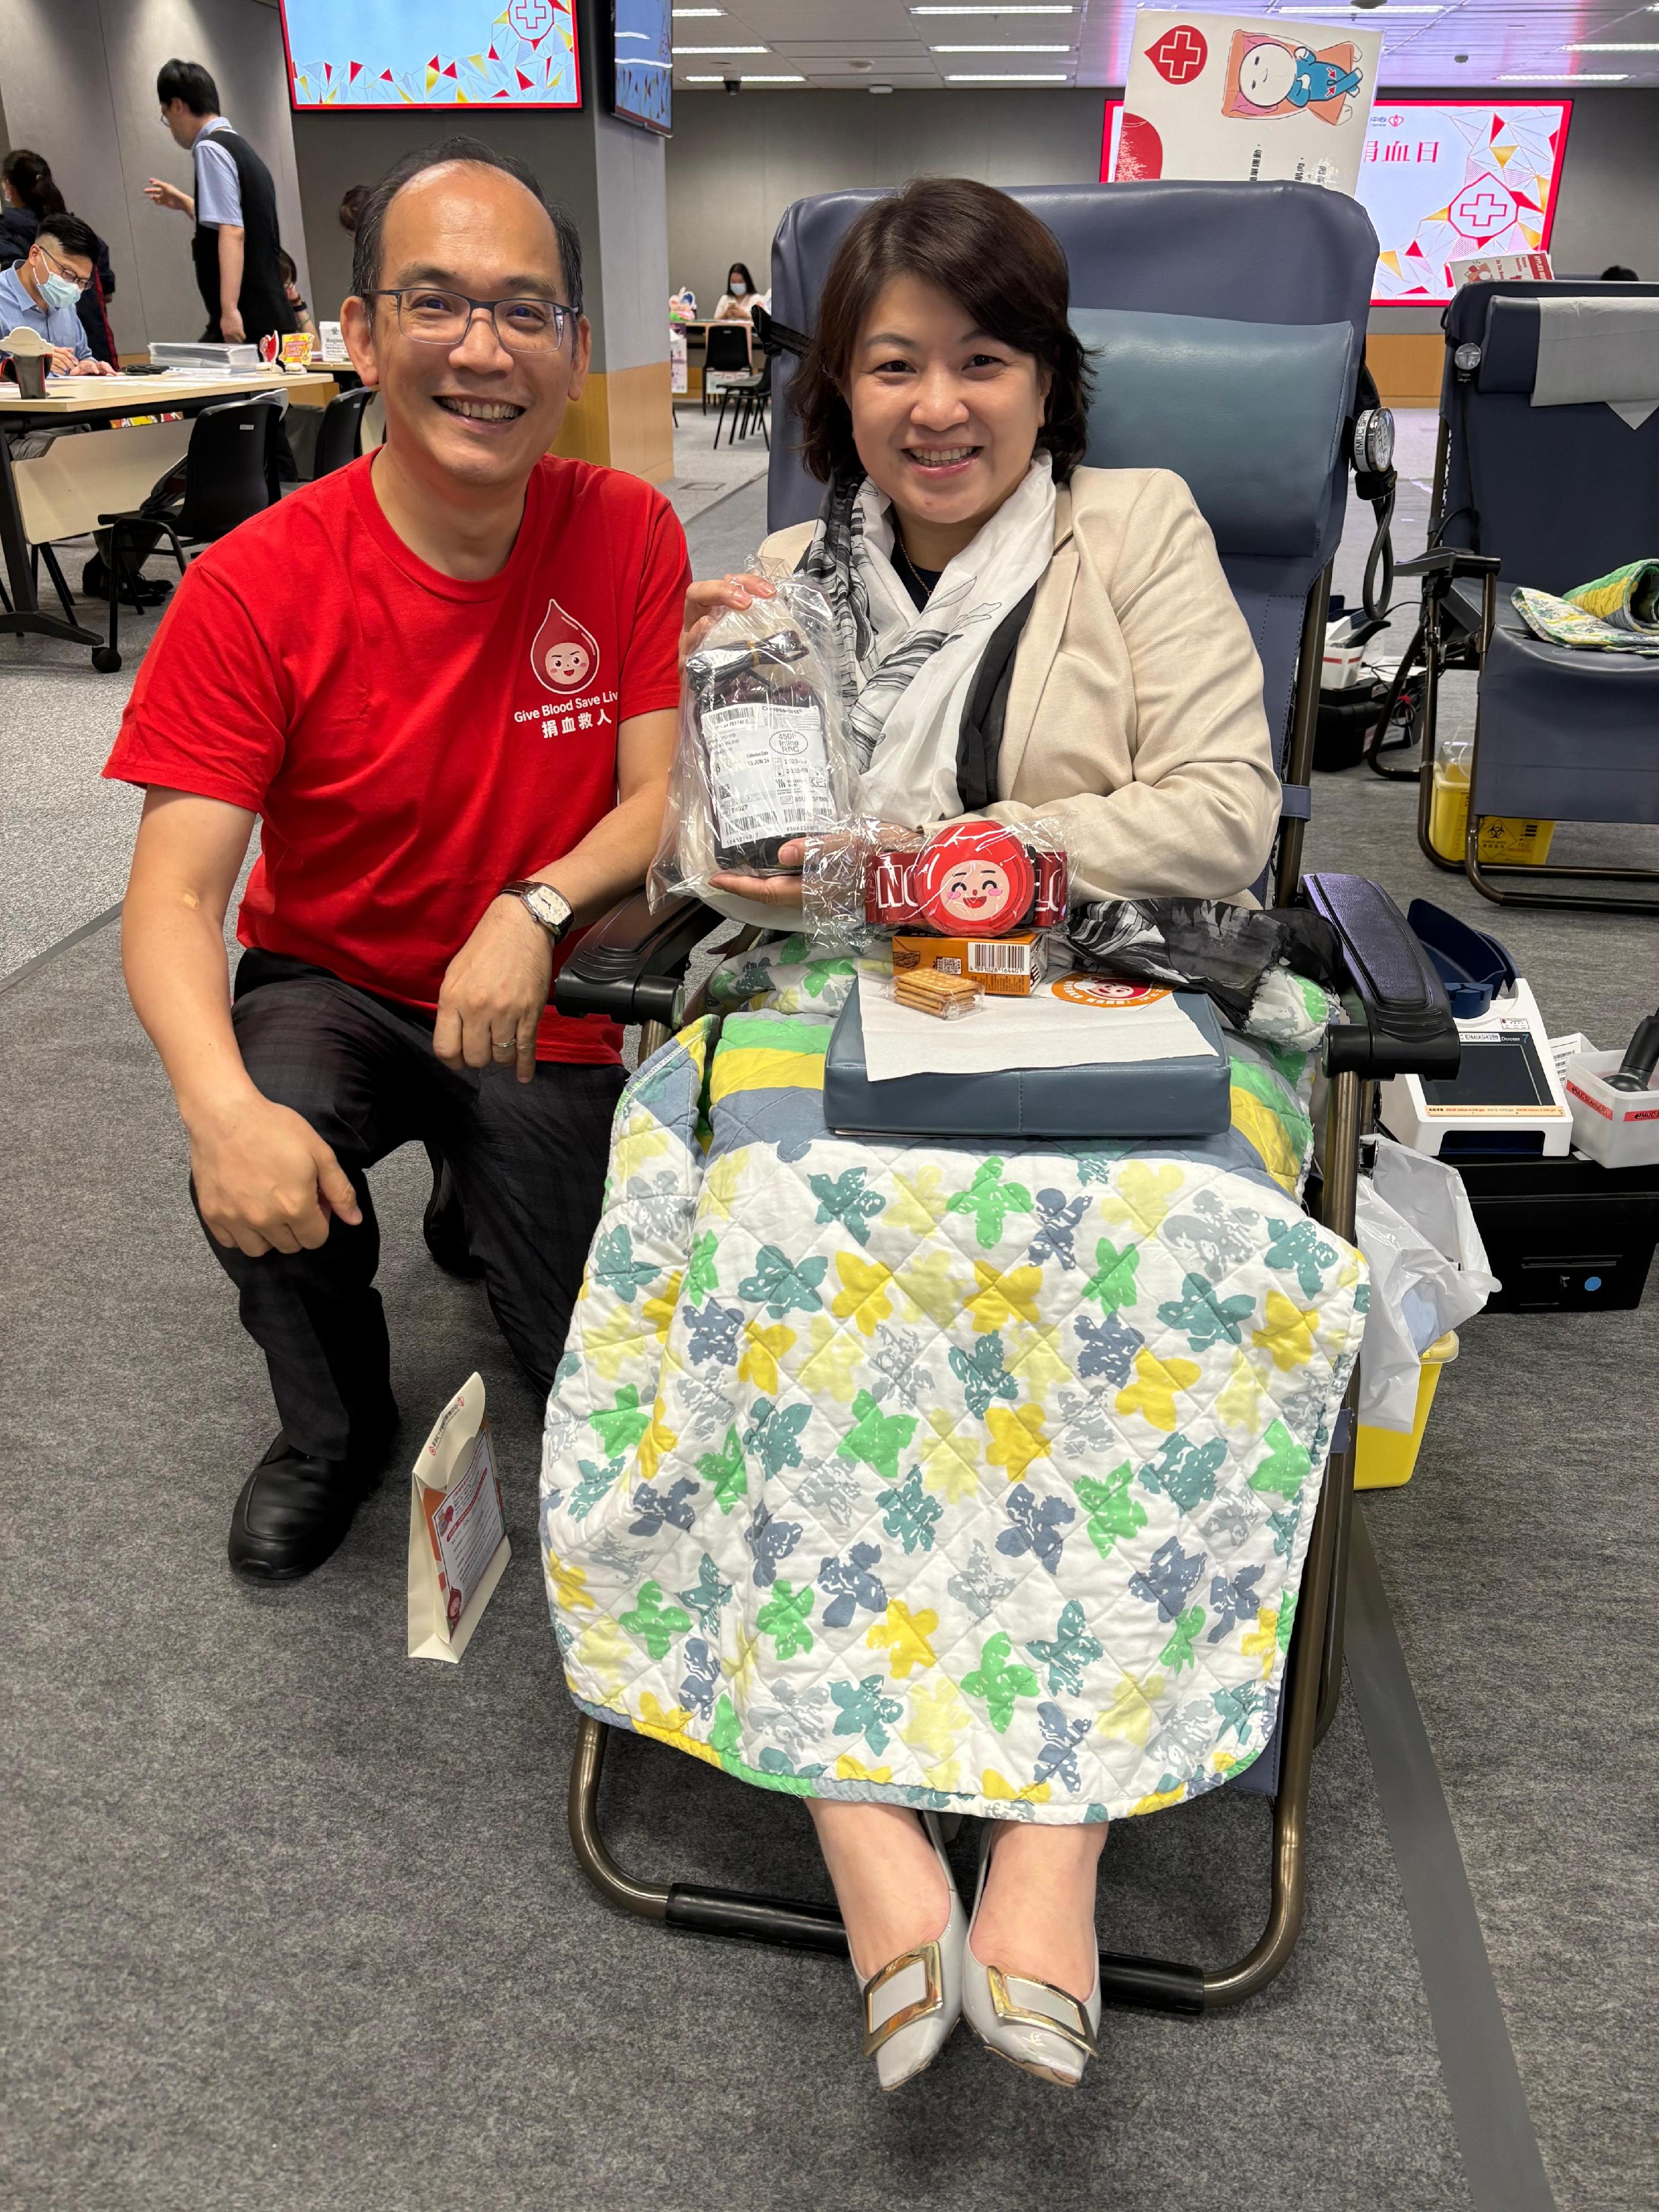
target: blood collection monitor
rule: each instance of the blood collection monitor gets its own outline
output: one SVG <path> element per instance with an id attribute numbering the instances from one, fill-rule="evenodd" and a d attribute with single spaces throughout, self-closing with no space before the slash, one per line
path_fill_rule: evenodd
<path id="1" fill-rule="evenodd" d="M 1531 990 L 1500 944 L 1427 902 L 1417 901 L 1407 917 L 1445 984 L 1462 1048 L 1457 1074 L 1436 1080 L 1406 1074 L 1382 1085 L 1380 1118 L 1392 1137 L 1417 1152 L 1443 1156 L 1565 1157 L 1571 1146 L 1573 1122 L 1550 1049 L 1545 1024 Z"/>

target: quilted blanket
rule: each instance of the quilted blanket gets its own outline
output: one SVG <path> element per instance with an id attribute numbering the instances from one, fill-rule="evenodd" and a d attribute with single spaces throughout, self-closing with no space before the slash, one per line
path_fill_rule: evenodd
<path id="1" fill-rule="evenodd" d="M 850 962 L 775 961 L 716 979 L 717 1005 L 642 1066 L 619 1102 L 605 1209 L 546 1419 L 542 1501 L 543 1553 L 554 1625 L 577 1705 L 769 1789 L 1060 1823 L 1148 1813 L 1213 1788 L 1254 1759 L 1272 1735 L 1302 1566 L 1339 1404 L 1363 1333 L 1364 1261 L 1305 1217 L 1296 1200 L 1310 1150 L 1304 1055 L 1233 1039 L 1235 1127 L 1224 1136 L 1172 1145 L 1052 1145 L 1028 1149 L 836 1139 L 822 1116 L 823 1059 Z"/>

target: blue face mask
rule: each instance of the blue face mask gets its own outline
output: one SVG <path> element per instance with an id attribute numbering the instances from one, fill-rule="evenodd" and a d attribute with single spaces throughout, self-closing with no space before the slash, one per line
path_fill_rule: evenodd
<path id="1" fill-rule="evenodd" d="M 52 273 L 46 276 L 41 284 L 42 295 L 48 307 L 57 311 L 76 307 L 81 297 L 81 288 L 73 280 Z"/>

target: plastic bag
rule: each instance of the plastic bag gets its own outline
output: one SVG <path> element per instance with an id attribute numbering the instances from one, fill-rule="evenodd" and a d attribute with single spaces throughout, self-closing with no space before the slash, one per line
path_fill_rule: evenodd
<path id="1" fill-rule="evenodd" d="M 678 736 L 661 842 L 648 877 L 648 896 L 653 911 L 665 898 L 685 893 L 705 896 L 714 873 L 784 874 L 777 857 L 782 845 L 811 833 L 834 831 L 851 823 L 857 773 L 842 732 L 832 617 L 819 588 L 798 576 L 775 576 L 776 596 L 720 612 L 684 666 Z"/>
<path id="2" fill-rule="evenodd" d="M 1036 819 L 1013 826 L 972 817 L 943 824 L 928 834 L 868 819 L 809 842 L 803 880 L 803 906 L 813 927 L 842 934 L 902 933 L 989 939 L 1030 930 L 1045 931 L 1065 922 L 1070 873 L 1064 843 L 1054 823 Z"/>
<path id="3" fill-rule="evenodd" d="M 1369 1305 L 1361 1354 L 1358 1419 L 1370 1425 L 1409 1433 L 1414 1421 L 1421 1354 L 1431 1344 L 1479 1312 L 1498 1284 L 1487 1266 L 1486 1255 L 1461 1179 L 1446 1164 L 1379 1137 L 1373 1176 L 1359 1181 L 1356 1205 L 1356 1237 L 1370 1268 Z"/>

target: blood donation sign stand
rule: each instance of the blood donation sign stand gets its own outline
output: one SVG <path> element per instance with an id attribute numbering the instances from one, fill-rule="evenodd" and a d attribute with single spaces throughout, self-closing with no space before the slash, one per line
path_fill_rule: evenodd
<path id="1" fill-rule="evenodd" d="M 1358 184 L 1382 40 L 1370 30 L 1145 9 L 1133 17 L 1133 41 L 1111 180 L 1170 179 L 1308 182 L 1353 195 Z"/>

